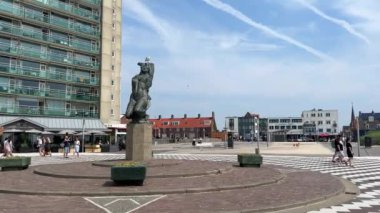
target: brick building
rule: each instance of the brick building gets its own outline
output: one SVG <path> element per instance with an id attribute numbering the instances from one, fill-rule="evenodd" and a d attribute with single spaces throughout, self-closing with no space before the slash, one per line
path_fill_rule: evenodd
<path id="1" fill-rule="evenodd" d="M 160 116 L 156 119 L 148 119 L 153 125 L 153 137 L 158 138 L 180 139 L 193 138 L 209 138 L 213 136 L 217 130 L 214 112 L 212 112 L 212 117 L 201 117 L 200 113 L 197 117 L 187 117 L 186 113 L 183 117 L 179 118 L 175 118 L 173 115 L 169 118 L 163 118 Z"/>

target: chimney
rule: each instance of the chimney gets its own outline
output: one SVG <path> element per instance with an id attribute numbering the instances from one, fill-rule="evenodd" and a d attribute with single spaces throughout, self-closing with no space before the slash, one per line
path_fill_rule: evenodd
<path id="1" fill-rule="evenodd" d="M 159 115 L 158 119 L 160 120 L 161 119 L 161 115 Z"/>
<path id="2" fill-rule="evenodd" d="M 187 114 L 184 114 L 184 118 L 186 119 L 187 118 Z"/>
<path id="3" fill-rule="evenodd" d="M 198 118 L 200 118 L 200 116 L 202 115 L 198 114 Z"/>
<path id="4" fill-rule="evenodd" d="M 215 118 L 215 114 L 213 110 L 212 113 L 212 118 Z"/>
<path id="5" fill-rule="evenodd" d="M 175 118 L 174 117 L 173 113 L 171 116 L 171 119 Z"/>

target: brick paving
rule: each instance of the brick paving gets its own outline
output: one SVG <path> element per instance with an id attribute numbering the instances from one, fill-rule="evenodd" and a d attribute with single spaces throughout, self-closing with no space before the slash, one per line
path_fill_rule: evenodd
<path id="1" fill-rule="evenodd" d="M 79 193 L 83 192 L 87 197 L 98 195 L 102 193 L 117 194 L 136 194 L 137 198 L 141 194 L 149 194 L 153 191 L 179 190 L 177 194 L 170 194 L 135 211 L 136 212 L 210 212 L 233 211 L 245 209 L 265 209 L 269 207 L 280 207 L 285 205 L 314 200 L 327 197 L 342 191 L 344 187 L 339 180 L 327 174 L 287 168 L 278 166 L 265 165 L 261 168 L 247 168 L 233 167 L 231 162 L 192 161 L 174 160 L 160 160 L 174 162 L 166 168 L 154 167 L 148 169 L 151 175 L 158 174 L 170 174 L 204 172 L 221 168 L 232 168 L 220 174 L 210 174 L 201 176 L 183 177 L 147 178 L 143 186 L 115 187 L 109 179 L 84 179 L 60 178 L 37 175 L 33 173 L 33 169 L 44 169 L 53 173 L 85 175 L 100 175 L 104 172 L 110 172 L 110 168 L 93 166 L 91 162 L 84 162 L 56 165 L 47 165 L 31 167 L 27 170 L 22 171 L 0 172 L 0 189 L 29 191 L 34 193 L 43 192 L 61 193 L 65 194 L 75 192 Z M 82 197 L 84 196 L 53 196 L 47 195 L 41 196 L 8 194 L 0 193 L 0 212 L 105 212 Z M 187 189 L 191 188 L 200 190 L 235 185 L 247 185 L 282 178 L 281 181 L 267 185 L 257 186 L 253 188 L 241 188 L 228 190 L 198 193 L 182 193 Z"/>

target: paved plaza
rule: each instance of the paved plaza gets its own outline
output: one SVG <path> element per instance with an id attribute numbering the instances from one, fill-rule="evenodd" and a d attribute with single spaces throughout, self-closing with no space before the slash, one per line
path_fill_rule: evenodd
<path id="1" fill-rule="evenodd" d="M 120 160 L 125 157 L 124 153 L 100 153 L 94 154 L 84 153 L 78 159 L 72 156 L 65 160 L 61 154 L 53 153 L 53 157 L 40 157 L 36 153 L 18 154 L 32 157 L 32 164 L 29 169 L 18 174 L 16 172 L 0 172 L 0 177 L 3 181 L 0 185 L 0 199 L 5 202 L 0 203 L 0 212 L 228 212 L 249 211 L 256 212 L 260 209 L 273 212 L 380 212 L 380 157 L 372 156 L 356 157 L 354 161 L 355 168 L 331 163 L 331 151 L 327 145 L 314 143 L 307 145 L 303 144 L 298 148 L 293 148 L 292 144 L 271 144 L 272 150 L 268 147 L 267 153 L 278 150 L 279 155 L 265 154 L 265 144 L 261 144 L 264 158 L 264 166 L 260 170 L 263 175 L 261 179 L 267 180 L 270 185 L 254 186 L 251 183 L 250 188 L 235 190 L 223 190 L 223 187 L 237 187 L 227 184 L 231 179 L 228 175 L 240 181 L 240 185 L 249 184 L 244 180 L 249 180 L 256 183 L 258 179 L 254 180 L 248 172 L 241 176 L 228 171 L 226 177 L 218 182 L 206 182 L 207 177 L 197 177 L 193 180 L 204 180 L 193 183 L 174 180 L 165 187 L 169 189 L 182 185 L 191 184 L 195 185 L 201 193 L 185 193 L 183 191 L 155 193 L 155 181 L 149 181 L 145 186 L 148 191 L 124 188 L 120 190 L 112 187 L 102 190 L 97 190 L 98 185 L 96 180 L 39 176 L 32 173 L 38 169 L 48 173 L 68 174 L 72 176 L 85 175 L 90 172 L 88 168 L 92 161 Z M 156 147 L 154 157 L 157 161 L 164 160 L 172 160 L 182 162 L 192 162 L 193 167 L 202 172 L 202 168 L 209 171 L 214 166 L 221 169 L 226 165 L 232 165 L 237 163 L 236 153 L 252 151 L 254 144 L 237 144 L 234 150 L 221 147 L 199 149 L 187 145 L 172 144 Z M 270 183 L 271 177 L 276 177 L 274 171 L 285 174 L 286 178 L 275 183 Z M 238 198 L 236 202 L 240 209 L 229 209 L 234 198 Z M 305 202 L 295 206 L 294 199 L 300 199 L 305 197 Z M 50 186 L 38 180 L 54 180 Z M 107 174 L 103 175 L 100 168 L 97 174 L 102 178 L 106 178 Z M 222 191 L 214 192 L 212 186 L 221 187 Z M 82 192 L 82 194 L 66 194 L 67 191 Z M 268 208 L 284 201 L 278 208 Z M 333 182 L 340 179 L 344 186 L 340 188 L 341 182 Z M 206 165 L 208 161 L 218 163 Z M 270 204 L 271 199 L 279 202 Z M 342 191 L 334 195 L 333 191 Z M 157 187 L 162 187 L 157 180 Z M 203 188 L 209 190 L 202 193 Z M 313 149 L 313 154 L 310 153 L 309 149 Z M 261 197 L 254 193 L 260 192 Z M 250 203 L 255 206 L 246 205 Z M 286 148 L 289 154 L 286 155 Z M 313 199 L 306 199 L 308 196 Z"/>

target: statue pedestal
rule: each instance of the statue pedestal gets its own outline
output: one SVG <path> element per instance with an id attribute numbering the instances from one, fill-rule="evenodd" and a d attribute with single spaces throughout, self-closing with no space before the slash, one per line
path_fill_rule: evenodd
<path id="1" fill-rule="evenodd" d="M 144 123 L 141 124 L 137 123 L 129 123 L 127 129 L 128 129 L 127 133 L 126 152 L 126 160 L 139 161 L 146 161 L 151 159 L 152 157 L 152 124 Z"/>

